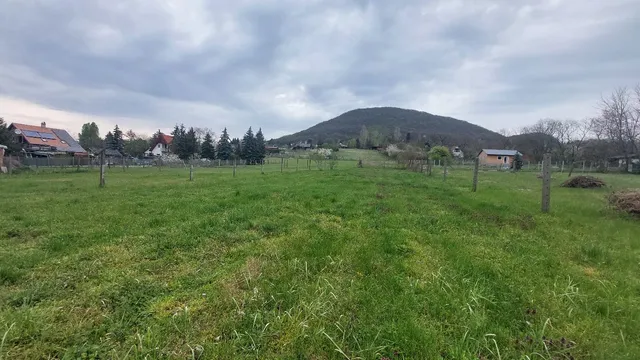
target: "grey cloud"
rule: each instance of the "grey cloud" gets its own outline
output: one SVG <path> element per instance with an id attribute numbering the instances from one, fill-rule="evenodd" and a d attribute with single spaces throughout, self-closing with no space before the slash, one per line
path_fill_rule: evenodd
<path id="1" fill-rule="evenodd" d="M 299 130 L 355 107 L 388 105 L 414 107 L 421 110 L 453 116 L 495 128 L 501 125 L 484 119 L 503 114 L 529 113 L 533 110 L 586 101 L 614 87 L 640 81 L 640 49 L 631 45 L 640 33 L 637 26 L 640 3 L 628 0 L 587 3 L 577 0 L 564 1 L 415 1 L 264 1 L 240 0 L 233 2 L 193 0 L 157 2 L 143 0 L 31 1 L 7 1 L 0 4 L 0 13 L 7 14 L 9 21 L 0 23 L 0 68 L 0 94 L 71 112 L 110 117 L 137 118 L 151 128 L 170 128 L 176 121 L 195 126 L 229 127 L 237 136 L 249 126 L 263 127 L 269 136 Z M 592 109 L 575 108 L 576 117 Z M 573 36 L 562 32 L 566 30 L 582 32 Z M 570 116 L 550 112 L 547 116 Z"/>

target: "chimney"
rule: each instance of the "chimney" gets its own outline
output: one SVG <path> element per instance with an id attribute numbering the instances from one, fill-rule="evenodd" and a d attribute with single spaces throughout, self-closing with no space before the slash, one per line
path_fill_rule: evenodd
<path id="1" fill-rule="evenodd" d="M 42 128 L 46 128 L 46 122 L 41 122 L 41 126 Z"/>

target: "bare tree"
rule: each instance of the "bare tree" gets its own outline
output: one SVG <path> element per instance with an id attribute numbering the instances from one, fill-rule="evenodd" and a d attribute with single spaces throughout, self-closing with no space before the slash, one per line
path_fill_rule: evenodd
<path id="1" fill-rule="evenodd" d="M 208 132 L 209 132 L 214 140 L 216 137 L 216 133 L 209 128 L 205 127 L 195 127 L 194 130 L 196 135 L 196 139 L 201 143 Z"/>
<path id="2" fill-rule="evenodd" d="M 580 153 L 589 133 L 591 132 L 592 124 L 592 119 L 586 119 L 582 121 L 568 120 L 564 122 L 564 142 L 566 146 L 567 155 L 571 165 L 569 170 L 568 177 L 571 177 L 577 157 Z"/>
<path id="3" fill-rule="evenodd" d="M 626 87 L 616 88 L 608 98 L 603 96 L 600 102 L 600 108 L 601 112 L 600 116 L 592 121 L 593 130 L 595 135 L 599 138 L 609 140 L 624 159 L 627 166 L 630 164 L 630 160 L 633 155 L 637 154 L 638 149 L 637 147 L 640 135 L 640 85 L 637 85 L 633 95 Z"/>
<path id="4" fill-rule="evenodd" d="M 559 146 L 558 134 L 564 132 L 561 130 L 562 126 L 562 121 L 553 119 L 541 119 L 533 125 L 521 129 L 521 135 L 527 135 L 526 139 L 526 143 L 535 159 L 542 159 L 542 157 L 545 153 L 549 153 L 558 148 Z"/>

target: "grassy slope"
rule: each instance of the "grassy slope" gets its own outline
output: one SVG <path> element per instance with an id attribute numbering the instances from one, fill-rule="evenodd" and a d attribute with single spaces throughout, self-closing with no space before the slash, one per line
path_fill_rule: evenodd
<path id="1" fill-rule="evenodd" d="M 195 182 L 188 182 L 185 170 L 133 170 L 109 173 L 107 189 L 96 188 L 96 173 L 56 174 L 0 178 L 2 205 L 0 220 L 0 336 L 9 328 L 0 358 L 76 357 L 81 355 L 119 358 L 190 357 L 201 353 L 202 358 L 338 358 L 359 356 L 365 358 L 478 358 L 515 358 L 538 353 L 545 359 L 564 351 L 580 359 L 640 358 L 640 276 L 637 270 L 640 253 L 640 223 L 608 210 L 604 200 L 605 190 L 552 189 L 552 214 L 539 214 L 539 183 L 534 174 L 482 173 L 478 194 L 469 192 L 470 172 L 454 171 L 443 185 L 441 178 L 389 169 L 353 169 L 278 173 L 279 166 L 263 177 L 255 170 L 242 169 L 233 181 L 229 170 L 198 170 Z M 640 187 L 640 177 L 605 176 L 614 187 Z M 552 344 L 548 352 L 541 346 L 543 337 L 576 345 L 562 351 Z"/>

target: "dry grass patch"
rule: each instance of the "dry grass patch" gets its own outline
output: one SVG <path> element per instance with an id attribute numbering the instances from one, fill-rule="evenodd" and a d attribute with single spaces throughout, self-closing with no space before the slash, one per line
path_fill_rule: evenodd
<path id="1" fill-rule="evenodd" d="M 609 197 L 609 202 L 612 206 L 618 210 L 635 215 L 640 215 L 640 189 L 630 189 L 613 192 Z"/>

